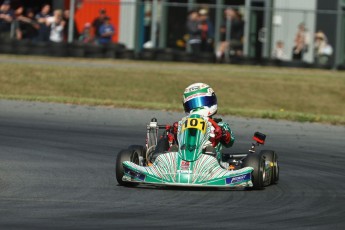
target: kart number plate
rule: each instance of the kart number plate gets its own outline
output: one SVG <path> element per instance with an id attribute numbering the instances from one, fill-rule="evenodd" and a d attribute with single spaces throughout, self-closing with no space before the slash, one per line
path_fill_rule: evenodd
<path id="1" fill-rule="evenodd" d="M 182 132 L 183 131 L 186 129 L 193 128 L 193 129 L 197 129 L 203 132 L 204 134 L 206 131 L 206 124 L 205 120 L 198 118 L 188 118 L 185 122 L 182 128 Z"/>

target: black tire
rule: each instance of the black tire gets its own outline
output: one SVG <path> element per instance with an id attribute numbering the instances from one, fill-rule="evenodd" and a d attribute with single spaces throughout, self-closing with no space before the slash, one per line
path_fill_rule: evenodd
<path id="1" fill-rule="evenodd" d="M 256 154 L 249 154 L 244 160 L 242 167 L 253 167 L 254 169 L 252 173 L 252 177 L 253 187 L 248 189 L 253 189 L 258 190 L 263 189 L 264 185 L 264 181 L 265 171 L 264 173 L 265 162 L 264 158 L 260 155 Z"/>
<path id="2" fill-rule="evenodd" d="M 160 138 L 155 149 L 155 153 L 163 153 L 167 151 L 168 151 L 169 147 L 168 137 L 167 139 L 167 137 L 163 137 L 161 138 Z"/>
<path id="3" fill-rule="evenodd" d="M 138 183 L 132 182 L 127 182 L 122 180 L 122 178 L 124 175 L 124 169 L 122 163 L 125 161 L 129 161 L 134 163 L 139 164 L 139 156 L 137 152 L 131 149 L 126 149 L 121 151 L 117 154 L 115 173 L 116 173 L 116 177 L 118 184 L 123 186 L 132 187 L 138 185 Z"/>
<path id="4" fill-rule="evenodd" d="M 144 147 L 145 146 L 139 145 L 131 145 L 127 148 L 130 150 L 136 151 L 138 154 L 140 156 L 144 158 L 145 161 L 146 159 L 146 151 Z"/>
<path id="5" fill-rule="evenodd" d="M 259 155 L 263 156 L 265 159 L 266 160 L 272 162 L 273 164 L 271 179 L 271 183 L 269 184 L 276 184 L 278 182 L 279 178 L 279 172 L 278 157 L 276 153 L 274 151 L 270 150 L 263 150 L 261 151 L 260 151 Z"/>
<path id="6" fill-rule="evenodd" d="M 154 152 L 151 159 L 149 160 L 152 162 L 154 162 L 159 155 L 169 150 L 169 145 L 168 138 L 163 136 L 159 139 L 154 151 Z"/>

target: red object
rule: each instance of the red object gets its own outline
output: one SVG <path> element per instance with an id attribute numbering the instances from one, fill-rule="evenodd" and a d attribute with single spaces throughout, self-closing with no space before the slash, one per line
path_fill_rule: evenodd
<path id="1" fill-rule="evenodd" d="M 173 125 L 173 132 L 176 136 L 178 129 L 178 122 L 174 122 Z"/>
<path id="2" fill-rule="evenodd" d="M 215 132 L 214 130 L 215 135 L 215 139 L 219 142 L 222 138 L 222 129 L 218 126 L 213 127 L 215 128 Z"/>
<path id="3" fill-rule="evenodd" d="M 213 147 L 215 147 L 220 141 L 222 137 L 222 130 L 221 128 L 213 119 L 209 118 L 209 122 L 211 122 L 213 127 L 216 129 L 214 131 L 215 137 L 210 140 L 212 143 Z"/>
<path id="4" fill-rule="evenodd" d="M 225 132 L 225 134 L 222 138 L 222 139 L 227 145 L 231 140 L 231 136 L 229 132 Z"/>
<path id="5" fill-rule="evenodd" d="M 168 141 L 169 143 L 173 143 L 174 139 L 174 135 L 170 133 L 168 135 Z"/>
<path id="6" fill-rule="evenodd" d="M 182 160 L 181 163 L 181 170 L 188 170 L 190 166 L 190 162 Z"/>
<path id="7" fill-rule="evenodd" d="M 102 8 L 106 11 L 106 15 L 110 18 L 110 23 L 115 27 L 115 33 L 112 39 L 113 42 L 118 42 L 120 31 L 119 25 L 120 17 L 120 0 L 112 0 L 92 1 L 80 0 L 76 2 L 75 15 L 75 20 L 77 27 L 79 33 L 83 31 L 84 25 L 87 23 L 92 23 L 94 19 L 99 16 L 99 12 Z M 65 8 L 69 8 L 70 0 L 65 0 Z"/>
<path id="8" fill-rule="evenodd" d="M 214 147 L 221 141 L 222 141 L 226 144 L 228 144 L 231 140 L 231 134 L 227 131 L 222 129 L 213 119 L 209 118 L 209 120 L 212 124 L 215 129 L 214 133 L 215 135 L 214 140 L 211 140 L 212 144 L 213 142 L 213 147 Z"/>
<path id="9" fill-rule="evenodd" d="M 259 138 L 254 136 L 253 139 L 254 140 L 258 143 L 260 144 L 264 144 L 265 141 Z"/>

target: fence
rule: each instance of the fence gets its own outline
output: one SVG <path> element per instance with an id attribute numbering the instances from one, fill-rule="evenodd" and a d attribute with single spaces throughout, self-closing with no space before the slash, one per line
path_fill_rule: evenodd
<path id="1" fill-rule="evenodd" d="M 195 1 L 180 1 L 176 2 L 159 0 L 146 1 L 124 0 L 113 1 L 71 0 L 70 18 L 75 19 L 69 21 L 68 37 L 64 39 L 71 44 L 83 44 L 89 47 L 93 46 L 97 47 L 98 39 L 94 37 L 96 29 L 92 27 L 93 21 L 102 14 L 110 18 L 110 23 L 115 27 L 115 32 L 111 39 L 113 43 L 122 43 L 132 55 L 127 56 L 137 58 L 191 61 L 202 60 L 208 62 L 214 61 L 235 63 L 242 62 L 258 62 L 262 63 L 273 62 L 284 65 L 321 66 L 326 67 L 338 67 L 345 64 L 345 48 L 343 42 L 345 38 L 345 19 L 344 8 L 329 10 L 316 10 L 316 0 L 299 1 L 299 10 L 283 4 L 287 1 L 276 1 L 273 6 L 267 0 L 265 5 L 259 1 L 252 3 L 252 1 L 237 1 L 238 5 L 220 4 L 225 1 L 208 1 L 216 3 L 210 4 L 195 3 Z M 87 31 L 95 39 L 85 42 L 82 38 Z M 74 31 L 73 22 L 77 23 Z M 79 33 L 76 37 L 74 33 Z"/>

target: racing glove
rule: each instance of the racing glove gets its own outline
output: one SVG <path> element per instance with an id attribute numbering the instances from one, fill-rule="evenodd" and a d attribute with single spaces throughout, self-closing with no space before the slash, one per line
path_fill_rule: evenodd
<path id="1" fill-rule="evenodd" d="M 212 139 L 213 147 L 214 147 L 220 142 L 225 143 L 223 144 L 228 144 L 231 140 L 231 134 L 216 123 L 213 119 L 209 118 L 209 120 L 212 124 L 215 130 L 214 131 L 215 136 L 213 141 Z"/>
<path id="2" fill-rule="evenodd" d="M 229 144 L 231 140 L 231 136 L 230 132 L 229 132 L 224 129 L 222 129 L 222 134 L 221 141 L 225 144 Z"/>

